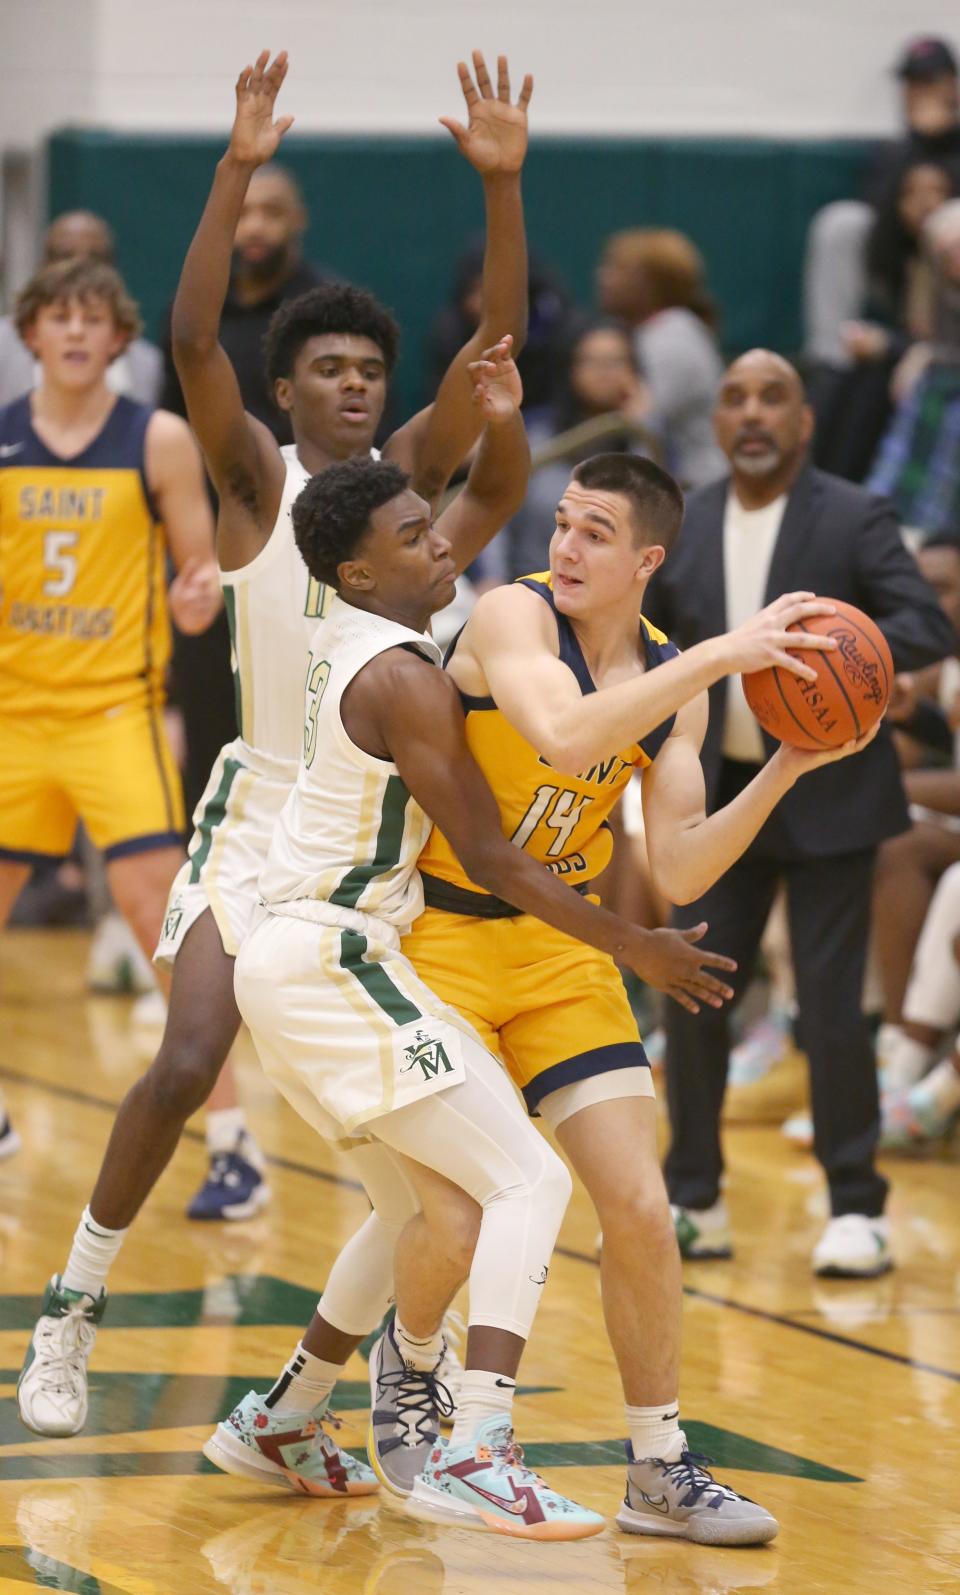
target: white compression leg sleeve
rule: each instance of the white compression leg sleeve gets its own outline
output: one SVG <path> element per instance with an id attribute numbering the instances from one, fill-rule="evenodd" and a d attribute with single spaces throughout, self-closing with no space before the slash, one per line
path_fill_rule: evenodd
<path id="1" fill-rule="evenodd" d="M 572 1187 L 567 1168 L 531 1124 L 497 1061 L 479 1044 L 465 1037 L 463 1044 L 468 1077 L 463 1082 L 418 1103 L 408 1104 L 367 1126 L 386 1145 L 444 1176 L 475 1199 L 483 1210 L 479 1237 L 469 1278 L 470 1324 L 501 1328 L 527 1339 L 546 1280 L 549 1262 Z"/>
<path id="2" fill-rule="evenodd" d="M 953 943 L 960 930 L 960 864 L 954 864 L 945 871 L 939 881 L 929 908 L 917 946 L 909 982 L 903 1005 L 903 1018 L 908 1021 L 929 1026 L 943 1031 L 952 1030 L 960 1023 L 960 970 L 953 951 Z"/>
<path id="3" fill-rule="evenodd" d="M 379 1143 L 359 1145 L 346 1154 L 352 1176 L 362 1181 L 374 1210 L 338 1254 L 324 1287 L 319 1309 L 325 1320 L 344 1334 L 365 1336 L 378 1326 L 393 1297 L 394 1254 L 398 1238 L 408 1220 L 420 1210 L 417 1195 L 396 1154 Z"/>

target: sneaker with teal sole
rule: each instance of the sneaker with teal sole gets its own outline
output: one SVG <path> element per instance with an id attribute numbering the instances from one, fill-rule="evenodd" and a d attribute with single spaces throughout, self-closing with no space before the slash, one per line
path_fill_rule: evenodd
<path id="1" fill-rule="evenodd" d="M 716 1480 L 708 1468 L 709 1458 L 684 1450 L 678 1460 L 669 1462 L 654 1458 L 635 1460 L 629 1440 L 626 1444 L 627 1462 L 627 1485 L 625 1499 L 615 1521 L 626 1533 L 679 1538 L 707 1545 L 741 1546 L 767 1543 L 776 1536 L 779 1526 L 776 1519 L 765 1509 Z"/>
<path id="2" fill-rule="evenodd" d="M 404 1505 L 408 1514 L 421 1520 L 499 1534 L 515 1538 L 544 1541 L 581 1539 L 600 1533 L 606 1524 L 601 1516 L 553 1490 L 545 1480 L 524 1465 L 522 1449 L 516 1444 L 508 1417 L 494 1414 L 479 1426 L 471 1444 L 454 1448 L 446 1439 L 437 1442 Z"/>
<path id="3" fill-rule="evenodd" d="M 17 1384 L 17 1400 L 21 1421 L 35 1433 L 58 1437 L 68 1437 L 80 1433 L 86 1421 L 88 1405 L 87 1363 L 108 1299 L 102 1288 L 98 1296 L 62 1288 L 60 1276 L 54 1276 L 48 1284 Z"/>
<path id="4" fill-rule="evenodd" d="M 250 1391 L 202 1447 L 204 1456 L 223 1472 L 269 1485 L 275 1485 L 319 1497 L 347 1497 L 371 1494 L 380 1487 L 372 1469 L 338 1446 L 323 1425 L 339 1426 L 339 1420 L 323 1407 L 311 1413 L 272 1412 L 258 1393 Z"/>

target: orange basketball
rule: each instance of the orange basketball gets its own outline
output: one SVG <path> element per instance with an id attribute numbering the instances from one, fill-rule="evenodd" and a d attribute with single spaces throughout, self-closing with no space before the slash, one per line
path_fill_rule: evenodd
<path id="1" fill-rule="evenodd" d="M 758 722 L 776 739 L 807 751 L 831 750 L 865 734 L 882 715 L 887 704 L 895 671 L 889 646 L 875 622 L 857 608 L 840 600 L 826 599 L 837 607 L 834 615 L 814 616 L 788 629 L 833 636 L 839 646 L 830 652 L 804 652 L 801 657 L 817 671 L 817 681 L 809 682 L 780 667 L 771 667 L 742 676 L 745 697 Z"/>

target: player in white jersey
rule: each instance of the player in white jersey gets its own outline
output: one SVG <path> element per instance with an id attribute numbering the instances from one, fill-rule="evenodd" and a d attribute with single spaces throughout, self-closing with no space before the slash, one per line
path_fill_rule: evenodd
<path id="1" fill-rule="evenodd" d="M 273 120 L 274 101 L 286 72 L 286 58 L 263 55 L 239 77 L 234 128 L 183 269 L 173 317 L 174 352 L 189 411 L 219 497 L 218 550 L 232 632 L 241 737 L 223 752 L 197 811 L 187 870 L 170 904 L 160 953 L 175 960 L 167 1024 L 157 1059 L 122 1102 L 89 1205 L 82 1215 L 65 1269 L 50 1281 L 17 1389 L 21 1418 L 38 1433 L 71 1434 L 83 1428 L 87 1409 L 86 1361 L 106 1305 L 105 1281 L 125 1233 L 172 1155 L 185 1123 L 212 1090 L 240 1023 L 233 992 L 233 959 L 256 903 L 256 880 L 275 821 L 295 776 L 301 739 L 300 708 L 309 634 L 323 610 L 324 590 L 309 577 L 293 542 L 288 508 L 303 480 L 332 461 L 370 453 L 397 352 L 398 327 L 370 294 L 346 285 L 323 286 L 280 308 L 270 331 L 266 362 L 278 404 L 290 413 L 296 445 L 286 458 L 267 429 L 244 412 L 236 377 L 217 337 L 236 226 L 251 174 L 274 155 L 290 119 Z M 447 373 L 435 402 L 396 432 L 384 447 L 431 500 L 441 491 L 481 431 L 468 365 L 505 333 L 523 341 L 528 277 L 519 179 L 527 142 L 526 106 L 533 86 L 526 79 L 518 105 L 511 105 L 505 60 L 501 60 L 497 94 L 478 55 L 476 88 L 465 66 L 459 68 L 470 125 L 449 124 L 465 156 L 483 178 L 488 230 L 481 326 Z M 485 479 L 489 496 L 460 506 L 455 544 L 461 569 L 517 507 L 518 477 L 509 470 Z M 223 1189 L 245 1195 L 238 1158 L 224 1158 Z"/>
<path id="2" fill-rule="evenodd" d="M 519 1360 L 533 1319 L 571 1186 L 565 1167 L 533 1128 L 502 1070 L 469 1023 L 428 989 L 400 950 L 400 936 L 424 908 L 417 860 L 432 821 L 441 825 L 471 878 L 516 906 L 642 970 L 650 935 L 594 906 L 505 837 L 494 797 L 467 748 L 459 697 L 425 628 L 431 615 L 451 600 L 456 567 L 442 528 L 395 464 L 356 458 L 314 476 L 293 508 L 294 527 L 309 569 L 338 592 L 313 638 L 307 679 L 303 751 L 296 785 L 280 815 L 260 882 L 264 907 L 235 964 L 237 999 L 267 1073 L 301 1115 L 334 1143 L 363 1131 L 371 1139 L 360 1171 L 375 1209 L 359 1236 L 409 1215 L 395 1252 L 396 1321 L 371 1360 L 374 1428 L 389 1427 L 369 1448 L 378 1474 L 417 1517 L 532 1539 L 573 1539 L 599 1532 L 604 1520 L 561 1496 L 524 1466 L 513 1440 L 511 1409 Z M 362 1270 L 376 1260 L 354 1246 L 335 1263 L 312 1328 L 268 1397 L 248 1396 L 208 1442 L 205 1454 L 230 1472 L 308 1487 L 318 1474 L 316 1434 L 342 1362 L 378 1321 L 383 1285 Z M 449 1213 L 461 1211 L 466 1196 L 481 1212 L 470 1278 L 470 1329 L 456 1422 L 448 1446 L 430 1429 L 444 1314 L 469 1248 L 451 1240 Z M 708 976 L 701 991 L 723 990 Z"/>

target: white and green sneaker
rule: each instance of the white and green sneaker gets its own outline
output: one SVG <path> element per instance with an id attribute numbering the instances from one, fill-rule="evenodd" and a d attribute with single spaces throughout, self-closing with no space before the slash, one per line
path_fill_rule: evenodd
<path id="1" fill-rule="evenodd" d="M 26 1353 L 16 1389 L 20 1420 L 35 1433 L 62 1438 L 80 1433 L 86 1421 L 88 1406 L 87 1363 L 108 1299 L 103 1288 L 97 1297 L 62 1287 L 60 1276 L 53 1276 L 46 1289 L 41 1310 Z"/>
<path id="2" fill-rule="evenodd" d="M 599 1534 L 605 1526 L 604 1518 L 552 1489 L 545 1480 L 525 1466 L 521 1448 L 515 1443 L 509 1417 L 495 1414 L 478 1426 L 471 1444 L 454 1448 L 447 1440 L 437 1441 L 403 1506 L 413 1518 L 530 1540 L 575 1540 Z"/>
<path id="3" fill-rule="evenodd" d="M 690 1260 L 730 1259 L 733 1255 L 733 1250 L 728 1211 L 722 1197 L 709 1209 L 697 1210 L 670 1204 L 681 1257 Z"/>
<path id="4" fill-rule="evenodd" d="M 201 1447 L 204 1455 L 219 1469 L 229 1474 L 321 1497 L 347 1497 L 371 1494 L 380 1487 L 372 1469 L 338 1446 L 323 1424 L 339 1427 L 339 1420 L 322 1405 L 312 1413 L 274 1412 L 266 1406 L 264 1398 L 251 1390 Z"/>
<path id="5" fill-rule="evenodd" d="M 894 1266 L 889 1243 L 889 1221 L 882 1216 L 872 1217 L 859 1214 L 847 1214 L 831 1218 L 813 1253 L 813 1270 L 817 1276 L 839 1278 L 872 1278 L 884 1274 Z"/>
<path id="6" fill-rule="evenodd" d="M 779 1526 L 776 1519 L 763 1508 L 715 1479 L 708 1467 L 709 1458 L 684 1450 L 674 1463 L 655 1458 L 635 1459 L 627 1440 L 627 1485 L 625 1499 L 615 1521 L 626 1533 L 682 1538 L 701 1544 L 735 1546 L 767 1543 L 776 1536 Z"/>

